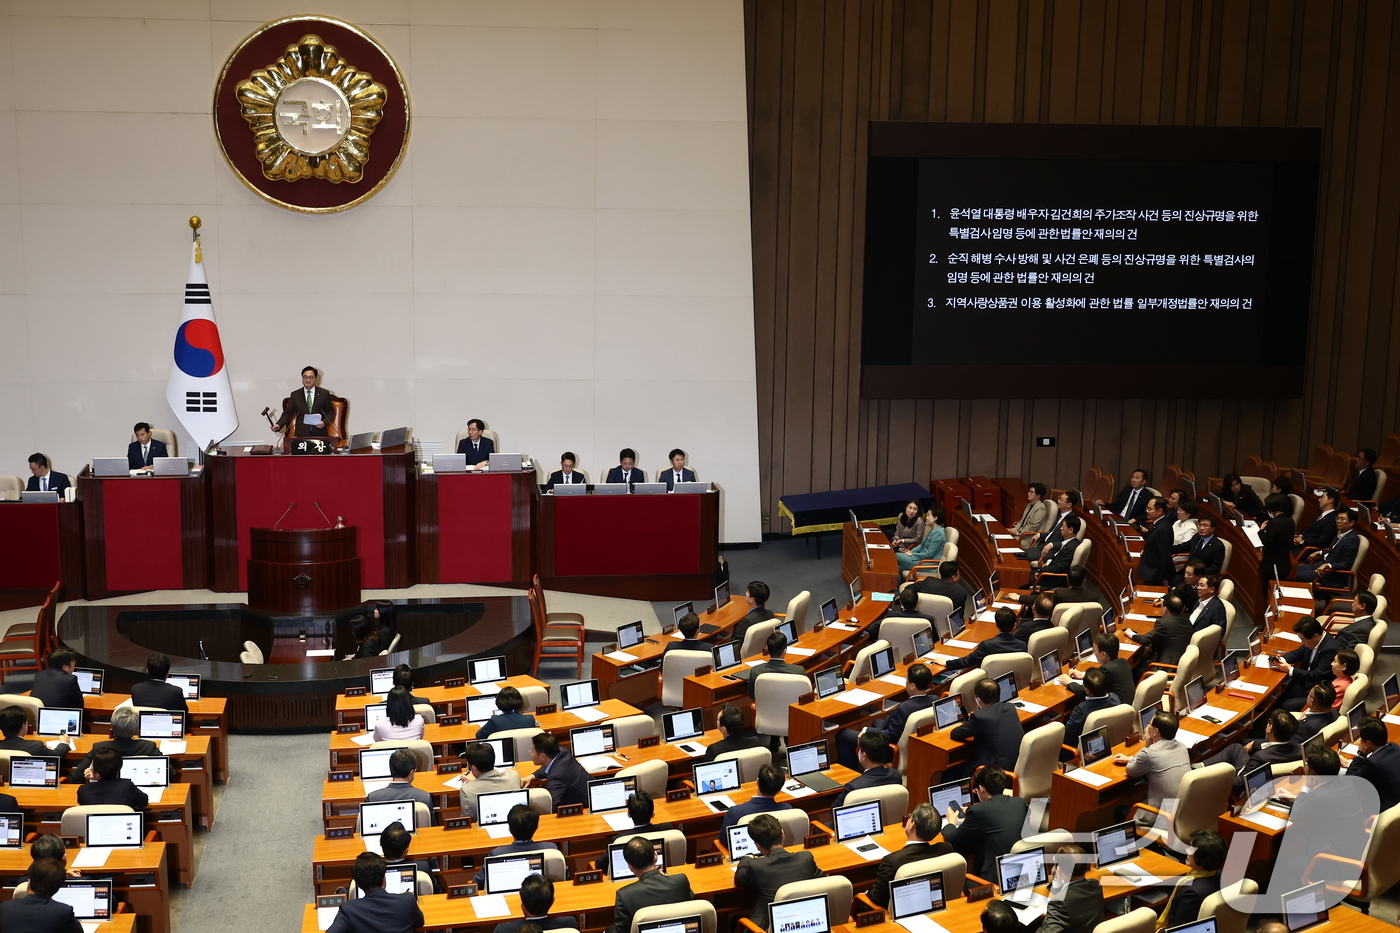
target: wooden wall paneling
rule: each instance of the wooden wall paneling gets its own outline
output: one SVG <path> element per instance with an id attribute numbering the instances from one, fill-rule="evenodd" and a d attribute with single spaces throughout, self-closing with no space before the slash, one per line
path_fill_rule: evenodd
<path id="1" fill-rule="evenodd" d="M 1297 71 L 1291 82 L 1296 85 L 1296 107 L 1289 115 L 1290 125 L 1324 126 L 1328 118 L 1328 102 L 1334 58 L 1334 47 L 1341 33 L 1340 29 L 1343 4 L 1318 0 L 1296 0 L 1301 25 L 1293 37 L 1298 44 Z"/>
<path id="2" fill-rule="evenodd" d="M 1251 45 L 1246 87 L 1246 123 L 1250 125 L 1285 125 L 1294 91 L 1290 81 L 1290 72 L 1296 68 L 1295 54 L 1299 45 L 1293 41 L 1297 2 L 1287 1 L 1264 6 L 1260 14 L 1264 19 L 1259 41 Z"/>
<path id="3" fill-rule="evenodd" d="M 1363 383 L 1357 416 L 1361 427 L 1355 447 L 1368 446 L 1379 450 L 1380 437 L 1370 434 L 1364 426 L 1392 423 L 1387 416 L 1392 410 L 1397 385 L 1396 358 L 1393 348 L 1394 318 L 1386 311 L 1394 307 L 1398 224 L 1400 220 L 1400 177 L 1394 155 L 1400 145 L 1400 68 L 1394 60 L 1395 43 L 1400 36 L 1400 17 L 1396 17 L 1392 6 L 1385 11 L 1387 40 L 1383 51 L 1390 65 L 1386 77 L 1380 149 L 1383 159 L 1379 169 L 1375 210 L 1376 223 L 1375 248 L 1368 290 L 1369 295 L 1364 342 Z"/>
<path id="4" fill-rule="evenodd" d="M 1079 99 L 1077 118 L 1078 122 L 1095 123 L 1109 122 L 1111 118 L 1111 94 L 1105 94 L 1105 88 L 1111 88 L 1113 65 L 1113 39 L 1116 29 L 1116 0 L 1112 4 L 1101 0 L 1082 0 L 1080 27 L 1080 51 L 1079 74 L 1076 80 Z"/>
<path id="5" fill-rule="evenodd" d="M 966 122 L 981 118 L 974 113 L 975 71 L 980 49 L 984 47 L 985 35 L 978 32 L 978 10 L 985 5 L 986 0 L 975 4 L 951 0 L 948 5 L 946 48 L 944 55 L 946 62 L 946 94 L 940 107 L 937 102 L 931 102 L 929 119 Z"/>
<path id="6" fill-rule="evenodd" d="M 931 477 L 946 477 L 959 475 L 959 412 L 960 408 L 958 400 L 933 399 L 932 443 L 930 476 L 915 477 L 915 479 L 926 481 Z"/>

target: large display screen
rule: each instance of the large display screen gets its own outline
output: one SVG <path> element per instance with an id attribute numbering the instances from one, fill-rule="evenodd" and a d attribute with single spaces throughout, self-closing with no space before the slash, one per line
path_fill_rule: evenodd
<path id="1" fill-rule="evenodd" d="M 1315 129 L 978 124 L 871 123 L 868 167 L 861 393 L 867 398 L 1299 397 L 1307 345 L 1320 135 Z"/>

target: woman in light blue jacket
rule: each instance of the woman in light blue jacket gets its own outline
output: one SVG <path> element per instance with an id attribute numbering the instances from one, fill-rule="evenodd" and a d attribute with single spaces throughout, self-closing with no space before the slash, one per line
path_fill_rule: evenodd
<path id="1" fill-rule="evenodd" d="M 942 523 L 944 514 L 942 509 L 936 507 L 929 510 L 924 517 L 924 536 L 921 542 L 906 553 L 895 554 L 901 574 L 906 574 L 920 561 L 941 559 L 943 554 L 946 541 L 946 533 Z"/>

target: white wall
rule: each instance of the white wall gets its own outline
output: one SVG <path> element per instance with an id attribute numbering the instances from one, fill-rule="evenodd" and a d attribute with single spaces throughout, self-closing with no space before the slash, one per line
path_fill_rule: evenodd
<path id="1" fill-rule="evenodd" d="M 412 425 L 418 437 L 448 441 L 470 416 L 484 418 L 510 449 L 553 462 L 568 447 L 593 477 L 615 463 L 618 448 L 631 445 L 652 475 L 673 445 L 685 448 L 700 476 L 725 487 L 722 541 L 760 539 L 742 7 L 740 0 L 330 0 L 314 10 L 360 25 L 387 47 L 407 76 L 414 109 L 410 149 L 396 177 L 369 203 L 330 216 L 299 215 L 265 203 L 235 179 L 218 154 L 209 115 L 213 83 L 233 46 L 264 21 L 308 11 L 302 5 L 250 0 L 9 0 L 0 25 L 0 473 L 26 474 L 26 455 L 42 449 L 61 471 L 75 473 L 94 456 L 120 455 L 135 421 L 177 426 L 163 396 L 188 259 L 188 216 L 202 216 L 206 265 L 240 416 L 236 439 L 270 439 L 258 411 L 279 404 L 304 364 L 324 368 L 324 386 L 351 399 L 352 431 Z"/>

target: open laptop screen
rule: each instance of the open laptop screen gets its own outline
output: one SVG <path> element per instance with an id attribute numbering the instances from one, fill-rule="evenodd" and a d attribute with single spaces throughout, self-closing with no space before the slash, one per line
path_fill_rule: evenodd
<path id="1" fill-rule="evenodd" d="M 104 672 L 98 669 L 91 669 L 75 668 L 74 673 L 81 691 L 85 695 L 101 695 Z"/>
<path id="2" fill-rule="evenodd" d="M 523 789 L 478 795 L 476 809 L 479 826 L 506 824 L 510 810 L 517 805 L 528 805 L 528 790 Z"/>
<path id="3" fill-rule="evenodd" d="M 797 639 L 797 635 L 795 623 L 791 621 L 786 621 L 779 624 L 774 631 L 783 635 L 789 646 L 793 645 Z"/>
<path id="4" fill-rule="evenodd" d="M 368 802 L 360 804 L 360 835 L 364 837 L 380 835 L 383 830 L 396 821 L 401 823 L 408 832 L 412 833 L 416 831 L 416 814 L 413 800 L 408 800 L 395 801 Z"/>
<path id="5" fill-rule="evenodd" d="M 476 738 L 473 742 L 491 746 L 495 753 L 495 768 L 512 767 L 515 763 L 515 744 L 513 739 L 491 738 L 484 739 Z"/>
<path id="6" fill-rule="evenodd" d="M 940 730 L 948 728 L 964 718 L 964 711 L 960 693 L 934 701 L 934 715 L 936 728 Z"/>
<path id="7" fill-rule="evenodd" d="M 58 787 L 59 762 L 58 758 L 40 757 L 12 757 L 9 761 L 8 783 L 13 787 Z"/>
<path id="8" fill-rule="evenodd" d="M 738 653 L 740 646 L 737 641 L 729 641 L 715 645 L 713 649 L 715 659 L 714 664 L 715 670 L 722 671 L 735 666 L 739 663 Z"/>
<path id="9" fill-rule="evenodd" d="M 1042 684 L 1050 684 L 1060 675 L 1060 661 L 1057 652 L 1051 651 L 1041 656 L 1038 661 Z"/>
<path id="10" fill-rule="evenodd" d="M 625 650 L 638 644 L 644 640 L 643 622 L 639 621 L 617 627 L 616 632 L 619 650 Z"/>
<path id="11" fill-rule="evenodd" d="M 611 753 L 616 750 L 615 737 L 613 724 L 607 723 L 601 725 L 572 729 L 570 733 L 570 741 L 572 752 L 576 758 L 592 755 Z"/>
<path id="12" fill-rule="evenodd" d="M 815 691 L 819 700 L 841 692 L 845 686 L 842 668 L 839 664 L 817 672 L 815 676 Z"/>
<path id="13" fill-rule="evenodd" d="M 139 711 L 139 737 L 146 739 L 179 739 L 185 736 L 185 713 L 176 711 Z"/>
<path id="14" fill-rule="evenodd" d="M 370 672 L 370 694 L 377 696 L 386 696 L 394 685 L 393 680 L 394 669 L 375 669 Z"/>
<path id="15" fill-rule="evenodd" d="M 397 748 L 386 747 L 361 749 L 359 753 L 359 773 L 362 781 L 369 781 L 389 779 L 391 775 L 389 762 Z"/>
<path id="16" fill-rule="evenodd" d="M 971 786 L 971 778 L 943 783 L 929 788 L 929 801 L 931 805 L 941 817 L 945 816 L 949 807 L 956 803 L 955 809 L 965 809 L 971 805 L 973 801 Z"/>
<path id="17" fill-rule="evenodd" d="M 1003 702 L 1008 702 L 1015 699 L 1017 695 L 1017 687 L 1014 672 L 1009 671 L 995 678 L 995 682 L 999 689 L 999 700 Z"/>
<path id="18" fill-rule="evenodd" d="M 51 707 L 43 707 L 38 710 L 37 725 L 37 732 L 41 735 L 60 735 L 65 733 L 75 736 L 81 734 L 82 710 Z"/>
<path id="19" fill-rule="evenodd" d="M 608 863 L 612 880 L 626 880 L 632 878 L 633 874 L 624 857 L 625 842 L 608 845 Z M 654 867 L 664 870 L 666 866 L 664 841 L 660 840 L 648 840 L 653 843 L 654 859 Z M 730 828 L 742 828 L 747 831 L 747 826 Z"/>
<path id="20" fill-rule="evenodd" d="M 756 844 L 748 832 L 749 824 L 733 824 L 726 829 L 728 847 L 731 861 L 735 862 L 748 855 L 757 855 L 761 854 Z"/>
<path id="21" fill-rule="evenodd" d="M 1107 736 L 1107 727 L 1101 727 L 1083 734 L 1080 739 L 1081 763 L 1086 766 L 1101 760 L 1109 754 L 1110 748 Z"/>
<path id="22" fill-rule="evenodd" d="M 872 679 L 881 677 L 893 671 L 895 665 L 894 650 L 892 646 L 884 649 L 870 656 L 871 673 Z"/>
<path id="23" fill-rule="evenodd" d="M 950 634 L 950 638 L 955 639 L 961 636 L 966 630 L 966 624 L 964 618 L 964 609 L 961 605 L 953 609 L 949 614 L 948 619 L 948 625 Z"/>
<path id="24" fill-rule="evenodd" d="M 200 696 L 200 685 L 201 675 L 193 673 L 169 673 L 166 679 L 167 683 L 180 687 L 186 700 L 198 700 Z"/>
<path id="25" fill-rule="evenodd" d="M 484 860 L 485 888 L 487 894 L 502 894 L 518 892 L 526 878 L 533 874 L 544 874 L 544 856 L 542 852 L 532 852 L 518 855 L 486 856 Z"/>
<path id="26" fill-rule="evenodd" d="M 1094 832 L 1095 862 L 1099 869 L 1134 858 L 1138 852 L 1138 845 L 1135 822 L 1131 821 L 1114 825 Z"/>
<path id="27" fill-rule="evenodd" d="M 1203 920 L 1199 920 L 1169 928 L 1162 933 L 1217 933 L 1217 923 L 1214 917 Z"/>
<path id="28" fill-rule="evenodd" d="M 913 652 L 916 657 L 922 657 L 928 653 L 932 648 L 933 644 L 933 634 L 931 626 L 918 632 L 914 635 L 913 642 Z"/>
<path id="29" fill-rule="evenodd" d="M 83 878 L 66 878 L 52 900 L 66 904 L 72 908 L 74 917 L 79 920 L 104 921 L 111 919 L 113 908 L 114 882 L 112 878 L 81 877 Z"/>
<path id="30" fill-rule="evenodd" d="M 132 813 L 88 813 L 86 823 L 86 844 L 95 847 L 119 847 L 134 848 L 143 846 L 143 814 L 139 812 Z"/>
<path id="31" fill-rule="evenodd" d="M 829 766 L 826 741 L 822 739 L 814 742 L 788 748 L 788 772 L 794 776 L 826 771 Z"/>
<path id="32" fill-rule="evenodd" d="M 943 891 L 943 873 L 939 871 L 928 874 L 891 882 L 889 900 L 893 917 L 897 921 L 905 918 L 943 910 L 946 906 Z"/>
<path id="33" fill-rule="evenodd" d="M 728 604 L 730 600 L 729 582 L 724 582 L 715 587 L 714 594 L 714 602 L 716 609 L 722 608 Z"/>
<path id="34" fill-rule="evenodd" d="M 138 787 L 164 787 L 169 785 L 169 759 L 164 756 L 131 756 L 122 758 L 119 776 L 129 780 Z"/>
<path id="35" fill-rule="evenodd" d="M 826 894 L 811 897 L 769 904 L 770 933 L 829 933 L 830 927 Z"/>
<path id="36" fill-rule="evenodd" d="M 1400 703 L 1400 675 L 1393 674 L 1383 684 L 1383 693 L 1386 712 L 1394 709 L 1397 703 Z"/>
<path id="37" fill-rule="evenodd" d="M 1257 808 L 1267 802 L 1273 779 L 1271 765 L 1265 764 L 1251 770 L 1245 774 L 1246 804 L 1248 808 Z"/>
<path id="38" fill-rule="evenodd" d="M 682 618 L 694 612 L 693 602 L 687 602 L 678 605 L 673 608 L 673 624 L 678 625 Z"/>
<path id="39" fill-rule="evenodd" d="M 837 842 L 843 842 L 869 835 L 879 835 L 882 831 L 879 800 L 837 808 L 832 810 Z"/>
<path id="40" fill-rule="evenodd" d="M 468 723 L 482 723 L 490 719 L 498 710 L 494 694 L 486 696 L 472 696 L 466 698 L 466 710 Z M 367 728 L 373 728 L 368 725 L 367 717 Z"/>
<path id="41" fill-rule="evenodd" d="M 560 688 L 560 695 L 562 699 L 562 709 L 567 710 L 598 705 L 599 701 L 599 694 L 598 681 L 594 679 L 563 684 Z"/>
<path id="42" fill-rule="evenodd" d="M 696 765 L 694 769 L 694 783 L 697 793 L 702 795 L 727 792 L 738 788 L 740 784 L 737 760 L 729 759 L 720 761 Z"/>
<path id="43" fill-rule="evenodd" d="M 364 708 L 366 731 L 373 733 L 378 724 L 382 721 L 387 718 L 387 703 L 379 703 L 377 704 L 367 704 Z"/>
<path id="44" fill-rule="evenodd" d="M 468 681 L 472 684 L 495 683 L 507 680 L 506 659 L 502 656 L 468 660 Z"/>
<path id="45" fill-rule="evenodd" d="M 838 606 L 835 597 L 822 602 L 820 609 L 821 618 L 824 623 L 831 623 L 837 621 L 838 615 Z"/>
<path id="46" fill-rule="evenodd" d="M 637 924 L 637 933 L 702 933 L 702 918 L 696 915 L 689 917 L 656 921 Z"/>
<path id="47" fill-rule="evenodd" d="M 1327 922 L 1329 918 L 1329 909 L 1326 904 L 1326 881 L 1320 881 L 1282 895 L 1282 904 L 1285 921 L 1290 933 L 1299 933 Z"/>
<path id="48" fill-rule="evenodd" d="M 24 838 L 23 825 L 23 814 L 19 812 L 0 813 L 0 849 L 9 848 L 17 849 L 22 847 Z"/>
<path id="49" fill-rule="evenodd" d="M 1004 895 L 1025 888 L 1030 888 L 1046 882 L 1045 859 L 1045 847 L 1038 847 L 1021 853 L 1002 855 L 997 858 L 998 885 Z"/>
<path id="50" fill-rule="evenodd" d="M 629 798 L 636 792 L 636 779 L 634 775 L 625 778 L 588 781 L 588 795 L 589 809 L 591 813 L 611 812 L 625 809 Z"/>
<path id="51" fill-rule="evenodd" d="M 1204 678 L 1198 677 L 1187 683 L 1185 690 L 1187 708 L 1193 710 L 1204 704 L 1206 697 L 1206 690 L 1203 679 Z"/>
<path id="52" fill-rule="evenodd" d="M 697 708 L 668 713 L 663 715 L 663 727 L 664 741 L 668 744 L 702 735 L 704 731 L 702 711 Z"/>

